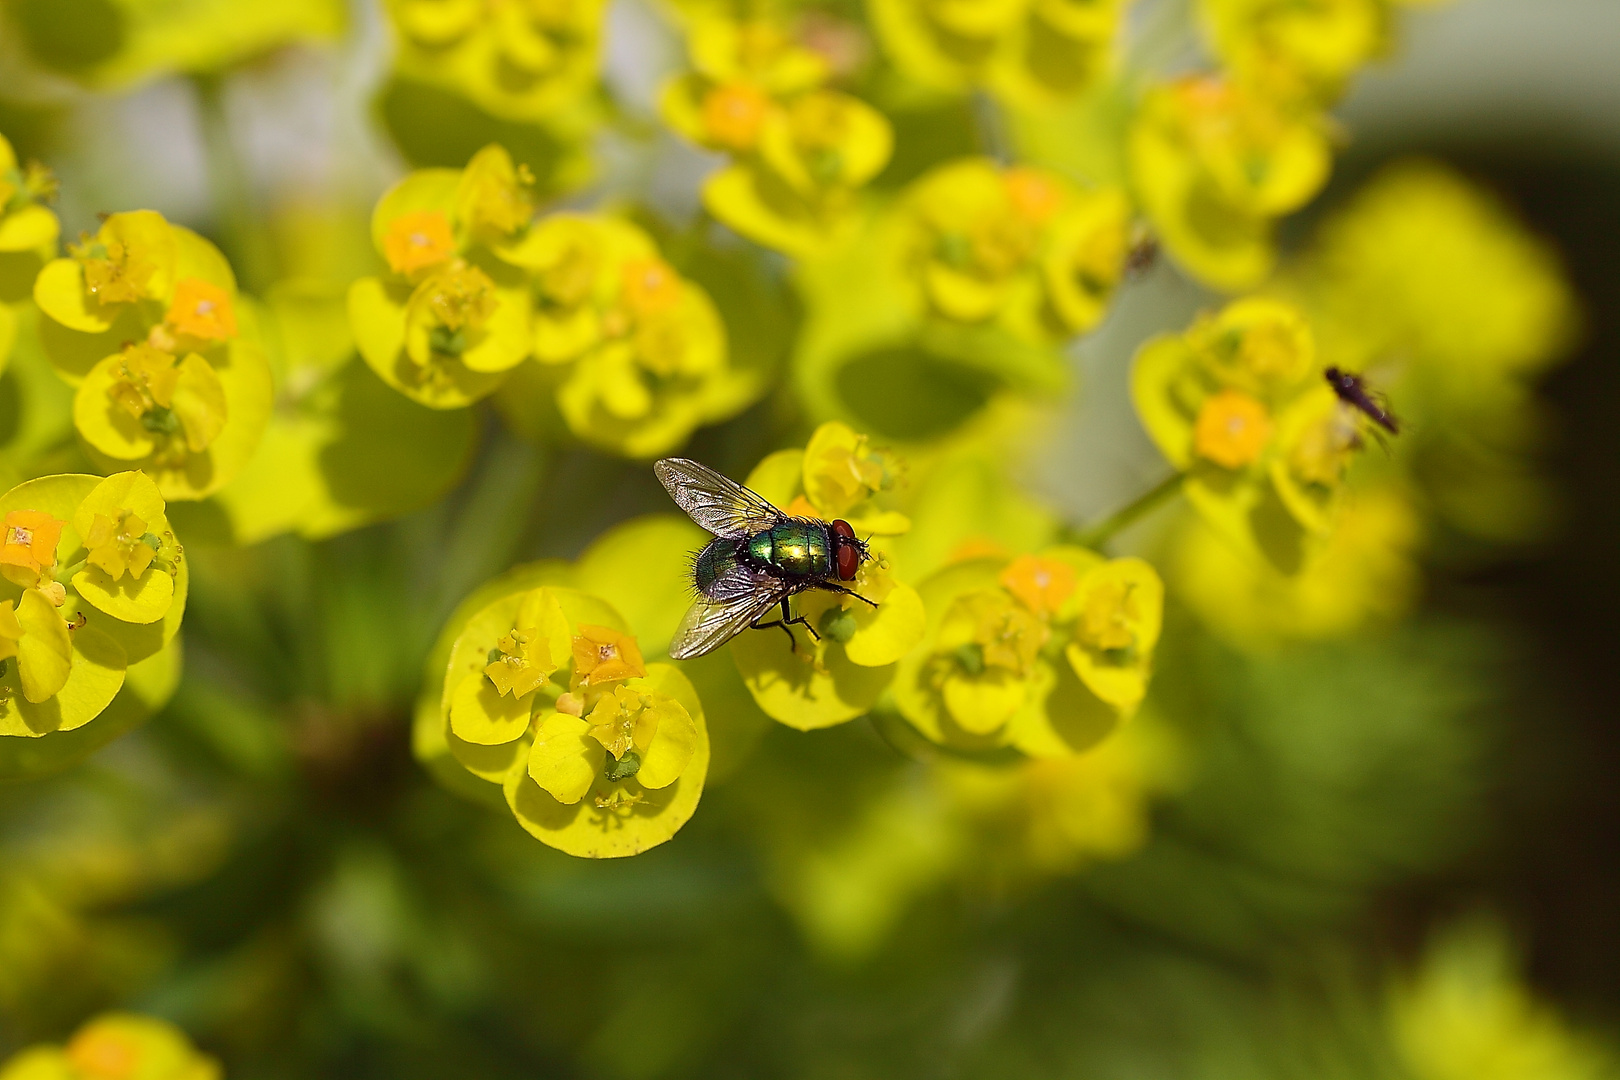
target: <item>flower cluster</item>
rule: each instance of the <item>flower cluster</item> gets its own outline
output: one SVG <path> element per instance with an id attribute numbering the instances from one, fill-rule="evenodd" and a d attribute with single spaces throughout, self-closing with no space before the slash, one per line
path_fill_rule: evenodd
<path id="1" fill-rule="evenodd" d="M 918 585 L 930 618 L 923 644 L 906 657 L 896 678 L 894 701 L 901 714 L 932 742 L 972 751 L 1010 745 L 1034 757 L 1058 757 L 1086 749 L 1134 711 L 1145 696 L 1162 619 L 1163 587 L 1153 568 L 1138 558 L 1108 560 L 1078 547 L 1053 547 L 1033 556 L 968 558 L 942 568 Z"/>
<path id="2" fill-rule="evenodd" d="M 1003 167 L 986 158 L 968 158 L 940 166 L 911 185 L 903 201 L 906 271 L 934 317 L 958 324 L 994 323 L 1021 341 L 1058 344 L 1099 324 L 1123 275 L 1130 242 L 1131 210 L 1123 192 L 1113 188 L 1083 189 L 1055 173 L 1034 167 Z"/>
<path id="3" fill-rule="evenodd" d="M 1246 86 L 1215 75 L 1188 76 L 1154 88 L 1143 98 L 1126 143 L 1135 194 L 1167 251 L 1197 279 L 1229 292 L 1252 288 L 1265 278 L 1276 261 L 1270 231 L 1274 220 L 1303 206 L 1325 183 L 1332 161 L 1326 121 L 1313 109 L 1263 96 Z"/>
<path id="4" fill-rule="evenodd" d="M 1367 438 L 1361 415 L 1338 399 L 1321 377 L 1312 329 L 1302 313 L 1281 301 L 1259 297 L 1236 301 L 1216 313 L 1203 315 L 1185 334 L 1153 338 L 1138 352 L 1133 371 L 1133 394 L 1141 420 L 1165 457 L 1187 476 L 1183 487 L 1189 499 L 1215 525 L 1285 570 L 1297 569 L 1306 556 L 1305 539 L 1325 537 L 1332 531 L 1350 465 Z"/>
<path id="5" fill-rule="evenodd" d="M 758 395 L 756 379 L 729 367 L 724 326 L 705 290 L 677 274 L 642 230 L 612 215 L 560 213 L 536 220 L 529 174 L 499 145 L 479 151 L 464 171 L 434 169 L 415 171 L 382 198 L 373 217 L 373 237 L 392 274 L 355 282 L 349 293 L 349 316 L 361 354 L 382 379 L 419 403 L 441 409 L 460 408 L 501 388 L 500 404 L 516 427 L 537 438 L 551 437 L 557 415 L 576 437 L 626 456 L 648 457 L 678 446 L 697 426 L 733 414 Z"/>
<path id="6" fill-rule="evenodd" d="M 397 71 L 406 78 L 443 87 L 469 99 L 489 113 L 514 120 L 544 123 L 585 96 L 596 80 L 604 5 L 598 0 L 391 0 L 385 5 L 399 45 L 395 60 Z"/>
<path id="7" fill-rule="evenodd" d="M 89 459 L 105 471 L 140 468 L 152 476 L 167 499 L 200 499 L 230 482 L 254 451 L 267 422 L 272 396 L 271 375 L 263 352 L 247 332 L 231 268 L 214 245 L 150 210 L 108 215 L 95 235 L 83 235 L 67 256 L 49 262 L 34 281 L 33 298 L 46 319 L 40 336 L 59 375 L 78 388 L 73 407 L 73 422 Z"/>
<path id="8" fill-rule="evenodd" d="M 431 732 L 467 774 L 502 787 L 508 807 L 522 826 L 546 844 L 580 857 L 602 858 L 632 855 L 670 839 L 691 815 L 701 795 L 710 753 L 702 707 L 690 682 L 673 665 L 645 662 L 636 640 L 613 607 L 595 596 L 565 586 L 534 584 L 534 575 L 519 570 L 480 591 L 463 604 L 442 633 L 434 662 L 443 661 L 438 702 L 425 704 L 439 730 Z"/>
<path id="9" fill-rule="evenodd" d="M 183 553 L 167 520 L 165 502 L 153 480 L 132 470 L 107 477 L 63 475 L 33 479 L 0 496 L 0 659 L 0 738 L 40 739 L 53 745 L 33 753 L 35 767 L 59 767 L 95 749 L 97 735 L 64 739 L 122 700 L 121 713 L 145 715 L 172 691 L 178 643 L 174 641 L 185 606 L 188 576 Z"/>
<path id="10" fill-rule="evenodd" d="M 24 1049 L 0 1067 L 0 1076 L 7 1080 L 198 1080 L 219 1080 L 222 1074 L 218 1061 L 198 1051 L 184 1032 L 164 1020 L 135 1014 L 105 1013 L 83 1024 L 63 1046 L 43 1044 Z"/>
<path id="11" fill-rule="evenodd" d="M 1110 65 L 1112 46 L 1128 0 L 878 0 L 870 11 L 875 29 L 896 67 L 923 86 L 955 93 L 983 86 L 1021 105 L 1040 105 L 1075 96 L 1094 84 Z"/>
<path id="12" fill-rule="evenodd" d="M 893 129 L 883 114 L 858 99 L 824 85 L 831 72 L 827 58 L 796 40 L 789 26 L 781 18 L 704 11 L 694 15 L 687 33 L 693 71 L 670 80 L 661 97 L 661 112 L 669 126 L 698 145 L 731 155 L 731 163 L 708 178 L 703 189 L 704 204 L 717 219 L 763 245 L 796 255 L 812 254 L 843 236 L 854 219 L 855 193 L 885 167 L 892 151 Z"/>

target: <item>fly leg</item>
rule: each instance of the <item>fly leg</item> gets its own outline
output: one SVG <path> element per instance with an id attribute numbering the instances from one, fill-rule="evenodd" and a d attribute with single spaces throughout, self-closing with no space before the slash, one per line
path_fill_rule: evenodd
<path id="1" fill-rule="evenodd" d="M 827 582 L 818 582 L 812 587 L 823 590 L 852 596 L 876 608 L 878 603 L 867 598 L 852 589 L 838 584 Z"/>
<path id="2" fill-rule="evenodd" d="M 781 602 L 781 615 L 777 620 L 769 622 L 751 622 L 749 628 L 760 629 L 778 626 L 782 627 L 789 638 L 792 651 L 797 653 L 797 643 L 789 627 L 794 624 L 803 625 L 814 640 L 819 641 L 819 635 L 811 624 L 801 615 L 792 617 L 790 609 L 790 598 L 785 597 Z"/>

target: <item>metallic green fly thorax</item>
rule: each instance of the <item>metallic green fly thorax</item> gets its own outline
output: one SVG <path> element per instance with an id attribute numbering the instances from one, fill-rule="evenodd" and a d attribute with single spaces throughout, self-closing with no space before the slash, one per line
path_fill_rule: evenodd
<path id="1" fill-rule="evenodd" d="M 796 576 L 827 577 L 833 574 L 832 547 L 826 524 L 789 518 L 749 540 L 749 553 L 787 574 Z"/>

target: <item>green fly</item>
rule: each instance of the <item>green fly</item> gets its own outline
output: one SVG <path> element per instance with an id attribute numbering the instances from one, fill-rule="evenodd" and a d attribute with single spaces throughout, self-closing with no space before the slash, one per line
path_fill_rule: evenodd
<path id="1" fill-rule="evenodd" d="M 715 536 L 695 556 L 692 575 L 698 596 L 681 621 L 669 649 L 671 658 L 684 659 L 707 654 L 746 629 L 781 626 L 796 650 L 791 625 L 800 624 L 818 641 L 820 636 L 802 615 L 792 616 L 789 600 L 800 592 L 817 589 L 853 596 L 875 607 L 875 603 L 841 583 L 855 579 L 861 563 L 870 557 L 866 543 L 857 538 L 848 522 L 788 516 L 764 498 L 703 465 L 686 459 L 668 458 L 656 462 L 653 470 L 672 498 L 696 523 Z M 780 617 L 767 623 L 759 620 L 778 604 Z"/>

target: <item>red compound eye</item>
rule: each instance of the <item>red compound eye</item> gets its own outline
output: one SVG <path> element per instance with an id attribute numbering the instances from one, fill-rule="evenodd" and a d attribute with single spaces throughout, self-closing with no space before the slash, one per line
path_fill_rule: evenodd
<path id="1" fill-rule="evenodd" d="M 840 580 L 853 580 L 857 573 L 860 561 L 859 544 L 855 541 L 853 528 L 846 522 L 840 519 L 832 523 L 831 530 L 835 552 L 836 570 Z"/>

